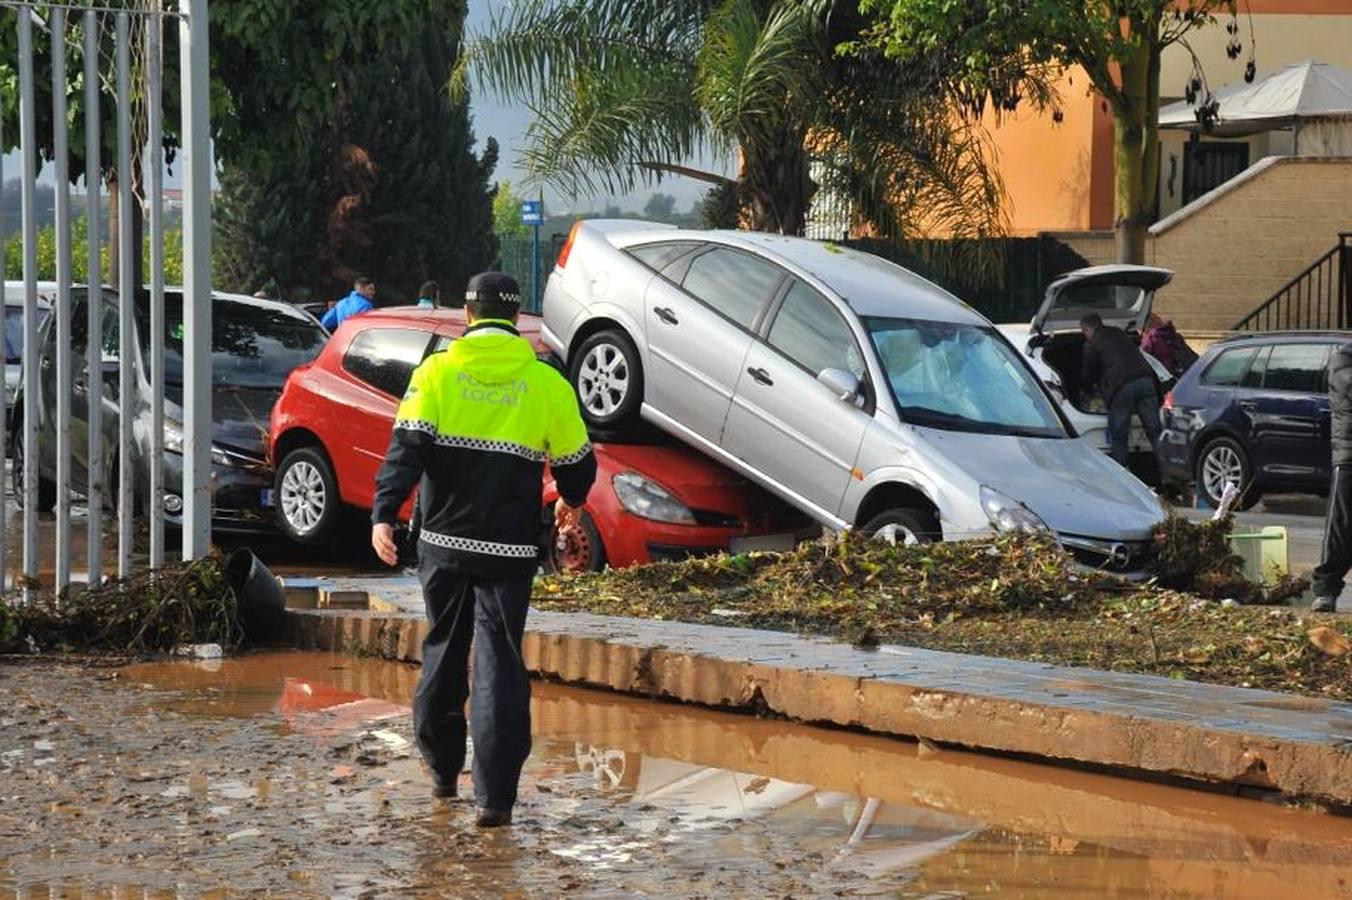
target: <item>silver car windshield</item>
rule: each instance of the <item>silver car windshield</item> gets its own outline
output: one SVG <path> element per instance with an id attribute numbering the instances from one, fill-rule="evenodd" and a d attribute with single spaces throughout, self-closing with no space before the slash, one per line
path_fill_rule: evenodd
<path id="1" fill-rule="evenodd" d="M 869 332 L 903 420 L 914 425 L 956 431 L 1040 437 L 1067 437 L 1065 427 L 1040 382 L 992 327 L 894 318 L 864 317 L 864 323 Z"/>

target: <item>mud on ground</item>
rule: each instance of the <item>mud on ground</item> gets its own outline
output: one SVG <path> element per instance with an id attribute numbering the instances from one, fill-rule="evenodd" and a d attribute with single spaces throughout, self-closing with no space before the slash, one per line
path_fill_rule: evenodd
<path id="1" fill-rule="evenodd" d="M 473 803 L 436 801 L 417 761 L 407 708 L 385 700 L 346 694 L 309 699 L 333 689 L 319 680 L 288 677 L 280 701 L 273 676 L 266 685 L 232 677 L 256 660 L 303 657 L 312 668 L 314 655 L 275 654 L 224 661 L 162 663 L 119 669 L 107 660 L 81 664 L 0 659 L 0 896 L 68 896 L 227 897 L 272 894 L 293 897 L 657 896 L 722 897 L 745 895 L 747 884 L 776 896 L 852 895 L 847 877 L 825 887 L 818 876 L 790 869 L 802 847 L 751 848 L 737 867 L 711 864 L 699 848 L 670 835 L 681 827 L 658 819 L 638 846 L 625 812 L 597 793 L 595 777 L 561 765 L 541 740 L 525 774 L 514 827 L 484 832 L 473 826 Z M 380 678 L 398 681 L 389 693 L 408 696 L 417 668 L 331 657 L 331 668 L 382 666 Z M 717 840 L 731 825 L 700 825 L 696 832 Z M 472 793 L 465 775 L 461 792 Z"/>

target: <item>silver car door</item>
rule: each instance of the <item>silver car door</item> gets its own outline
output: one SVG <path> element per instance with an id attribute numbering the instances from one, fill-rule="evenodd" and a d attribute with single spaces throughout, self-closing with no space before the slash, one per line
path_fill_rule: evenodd
<path id="1" fill-rule="evenodd" d="M 767 330 L 765 342 L 756 341 L 747 355 L 726 424 L 723 446 L 779 486 L 835 516 L 854 470 L 859 447 L 872 418 L 862 399 L 846 400 L 818 379 L 822 371 L 837 368 L 861 380 L 867 371 L 856 338 L 839 310 L 827 298 L 801 282 L 792 283 Z"/>
<path id="2" fill-rule="evenodd" d="M 742 366 L 761 315 L 784 278 L 782 269 L 747 252 L 716 246 L 692 258 L 683 271 L 652 279 L 647 290 L 645 312 L 650 371 L 646 373 L 645 399 L 656 411 L 702 438 L 718 444 Z M 680 276 L 680 287 L 671 279 Z"/>

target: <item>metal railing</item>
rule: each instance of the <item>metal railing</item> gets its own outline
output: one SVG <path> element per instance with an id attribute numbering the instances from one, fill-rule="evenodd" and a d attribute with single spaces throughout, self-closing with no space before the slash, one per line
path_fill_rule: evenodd
<path id="1" fill-rule="evenodd" d="M 55 494 L 53 589 L 60 595 L 72 584 L 72 507 L 75 499 L 73 463 L 82 463 L 87 523 L 87 580 L 95 584 L 103 578 L 103 507 L 108 476 L 116 479 L 117 575 L 131 574 L 136 491 L 142 492 L 149 518 L 149 564 L 153 569 L 164 564 L 164 285 L 162 252 L 163 88 L 162 33 L 167 23 L 178 23 L 180 138 L 184 200 L 183 359 L 184 379 L 182 557 L 201 558 L 209 550 L 211 507 L 211 337 L 208 0 L 181 0 L 171 8 L 119 8 L 96 2 L 47 3 L 0 0 L 0 7 L 17 27 L 17 59 L 5 61 L 17 75 L 20 116 L 23 299 L 22 406 L 14 415 L 22 430 L 7 441 L 0 416 L 0 443 L 22 459 L 22 582 L 26 594 L 39 583 L 39 509 L 48 471 Z M 72 312 L 72 253 L 67 98 L 76 83 L 66 68 L 67 55 L 82 52 L 84 155 L 88 244 L 87 343 L 74 347 Z M 49 328 L 55 330 L 50 357 L 39 343 L 38 267 L 35 207 L 40 152 L 50 139 L 55 196 L 56 279 Z M 100 201 L 104 177 L 100 98 L 110 94 L 116 111 L 114 163 L 118 178 L 118 285 L 102 288 Z M 132 245 L 133 159 L 143 166 L 152 263 L 147 274 L 150 335 L 143 352 L 136 341 L 138 323 L 133 308 L 143 287 L 133 282 L 142 247 Z M 115 439 L 104 431 L 104 302 L 116 302 L 118 315 L 116 411 L 119 425 Z M 150 410 L 146 484 L 137 483 L 132 407 L 141 397 L 135 359 L 145 359 Z M 37 62 L 51 71 L 50 134 L 39 134 L 35 91 Z M 75 453 L 72 406 L 83 409 L 88 442 L 83 454 Z M 133 130 L 133 103 L 144 104 L 144 131 Z M 34 46 L 34 29 L 51 40 L 48 56 Z M 137 29 L 145 30 L 134 69 L 132 46 Z M 0 574 L 9 575 L 4 541 L 0 541 Z M 116 473 L 106 469 L 110 449 L 119 460 Z M 0 493 L 0 520 L 10 527 Z M 113 48 L 105 46 L 110 23 Z"/>
<path id="2" fill-rule="evenodd" d="M 1341 232 L 1337 244 L 1279 290 L 1269 299 L 1233 326 L 1236 331 L 1306 330 L 1341 330 L 1352 326 L 1352 266 L 1352 232 Z"/>

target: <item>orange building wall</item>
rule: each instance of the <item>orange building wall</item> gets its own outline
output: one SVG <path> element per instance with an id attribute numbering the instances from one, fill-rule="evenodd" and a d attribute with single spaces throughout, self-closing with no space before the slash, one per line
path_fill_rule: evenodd
<path id="1" fill-rule="evenodd" d="M 1060 124 L 1025 107 L 998 120 L 989 110 L 983 121 L 994 139 L 998 167 L 1004 181 L 1012 234 L 1029 235 L 1046 230 L 1080 230 L 1112 227 L 1113 188 L 1112 181 L 1112 119 L 1100 99 L 1087 93 L 1088 77 L 1078 68 L 1064 76 L 1058 84 L 1064 117 Z"/>
<path id="2" fill-rule="evenodd" d="M 1087 95 L 1088 77 L 1077 67 L 1058 83 L 1065 120 L 1057 125 L 1050 116 L 1022 109 L 998 123 L 989 111 L 984 120 L 993 137 L 998 168 L 1005 183 L 1011 234 L 1028 236 L 1043 231 L 1073 231 L 1113 228 L 1113 120 L 1100 98 Z M 1261 74 L 1309 57 L 1344 66 L 1352 66 L 1352 0 L 1245 0 L 1240 3 L 1242 36 L 1247 48 L 1250 13 L 1256 38 L 1258 69 Z M 1190 36 L 1190 42 L 1216 86 L 1239 79 L 1247 56 L 1232 62 L 1224 54 L 1226 15 L 1218 15 L 1216 25 Z M 1168 50 L 1162 65 L 1162 94 L 1167 102 L 1175 98 L 1191 70 L 1191 58 L 1181 46 Z"/>

